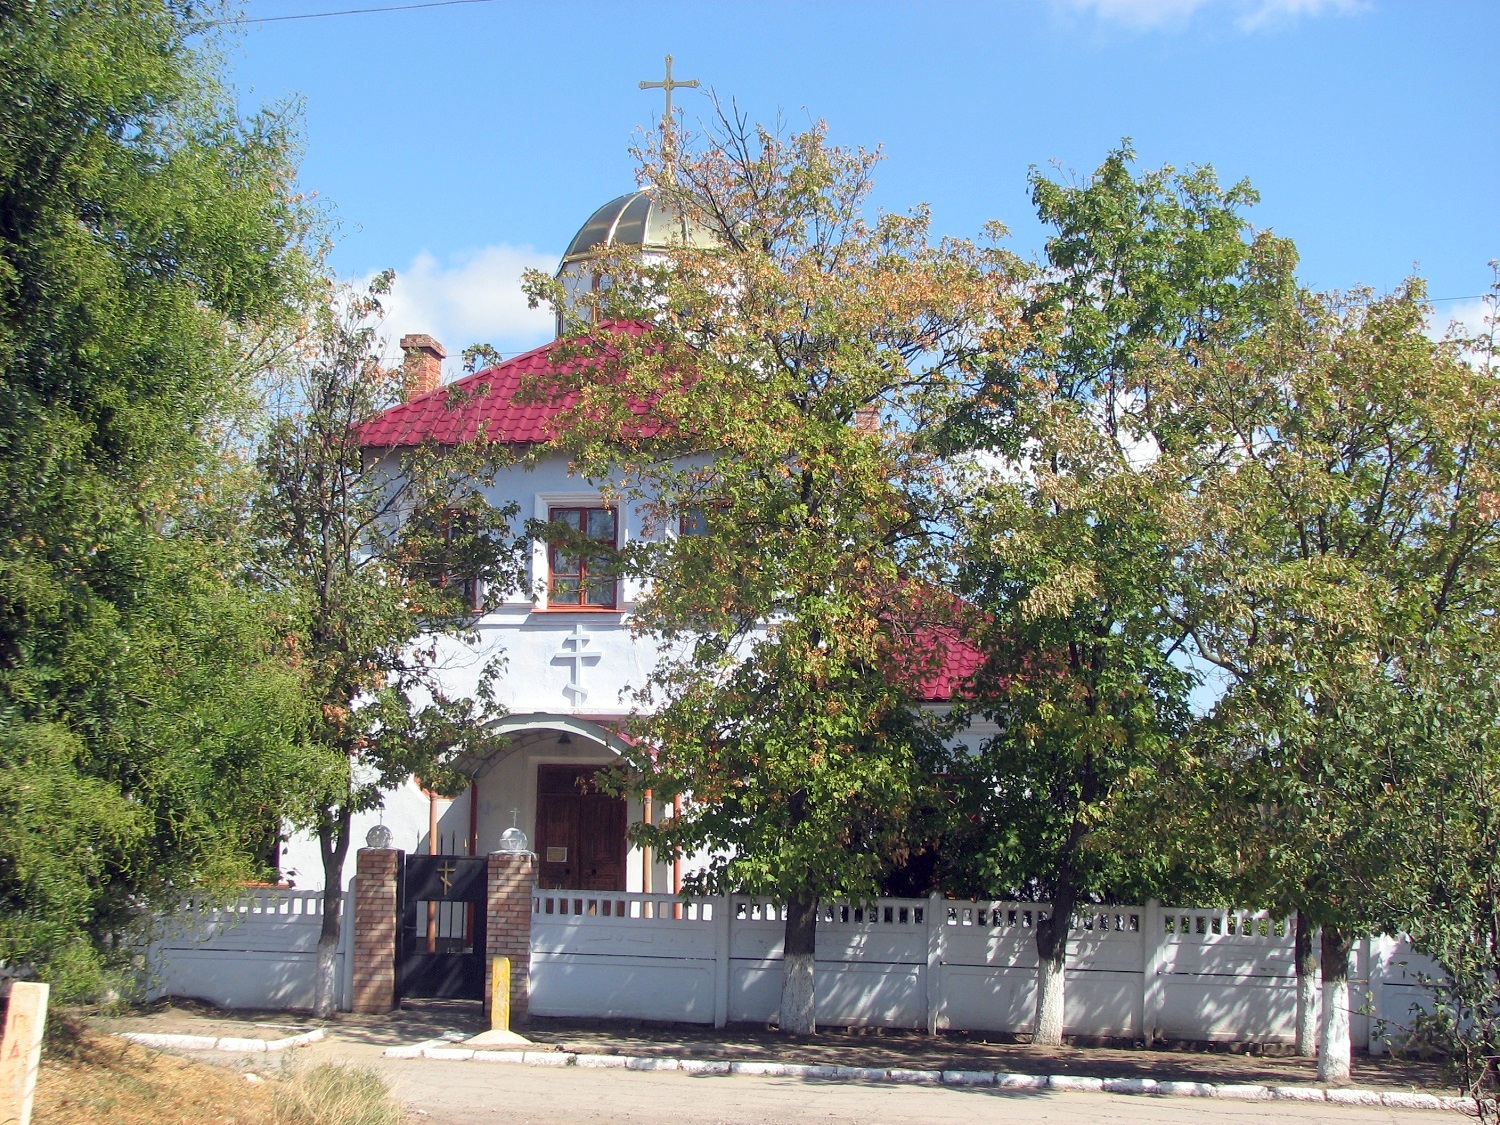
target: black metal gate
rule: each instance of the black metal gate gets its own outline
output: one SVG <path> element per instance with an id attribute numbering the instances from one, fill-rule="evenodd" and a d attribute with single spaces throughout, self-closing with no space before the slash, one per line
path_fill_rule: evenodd
<path id="1" fill-rule="evenodd" d="M 397 997 L 483 999 L 485 973 L 486 857 L 410 855 L 405 860 L 398 892 L 399 912 L 396 977 Z"/>

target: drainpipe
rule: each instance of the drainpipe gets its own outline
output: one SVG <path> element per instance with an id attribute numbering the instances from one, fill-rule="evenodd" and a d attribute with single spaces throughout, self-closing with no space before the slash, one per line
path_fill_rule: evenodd
<path id="1" fill-rule="evenodd" d="M 468 852 L 471 857 L 477 855 L 477 830 L 478 820 L 477 797 L 477 780 L 472 780 L 469 789 L 469 829 Z M 480 907 L 472 902 L 465 904 L 465 948 L 472 950 L 474 946 L 475 912 Z"/>
<path id="2" fill-rule="evenodd" d="M 682 887 L 682 856 L 679 848 L 673 852 L 673 894 L 680 896 Z M 673 810 L 672 815 L 674 820 L 681 815 L 682 807 L 682 796 L 678 794 L 673 797 Z M 678 901 L 674 906 L 674 918 L 680 920 L 682 916 L 682 904 Z"/>
<path id="3" fill-rule="evenodd" d="M 439 854 L 437 796 L 435 792 L 429 792 L 429 854 L 435 856 Z M 437 941 L 437 903 L 429 901 L 427 905 L 427 953 L 435 953 Z"/>
<path id="4" fill-rule="evenodd" d="M 673 893 L 680 895 L 682 888 L 682 856 L 679 849 L 673 853 Z M 679 793 L 673 797 L 673 816 L 674 820 L 682 814 L 682 798 Z"/>
<path id="5" fill-rule="evenodd" d="M 643 845 L 642 854 L 643 859 L 642 880 L 642 887 L 643 893 L 652 893 L 652 875 L 653 849 L 648 845 Z M 647 789 L 644 793 L 643 800 L 643 823 L 649 826 L 653 823 L 652 814 L 653 795 L 651 790 Z"/>

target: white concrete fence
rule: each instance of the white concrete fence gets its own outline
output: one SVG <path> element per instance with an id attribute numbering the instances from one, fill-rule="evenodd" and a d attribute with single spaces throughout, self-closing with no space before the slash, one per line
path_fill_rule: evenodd
<path id="1" fill-rule="evenodd" d="M 780 999 L 783 920 L 780 907 L 766 899 L 740 896 L 681 900 L 670 894 L 534 891 L 530 967 L 530 1013 L 539 1016 L 644 1019 L 712 1024 L 774 1021 Z M 1168 908 L 1151 903 L 1078 915 L 1069 938 L 1065 1030 L 1070 1034 L 1127 1038 L 1289 1044 L 1294 1034 L 1295 982 L 1290 925 L 1263 912 Z M 1035 923 L 1046 904 L 952 901 L 935 897 L 823 905 L 817 935 L 817 1019 L 828 1026 L 874 1026 L 1023 1033 L 1031 1029 L 1035 992 Z M 231 903 L 193 902 L 159 924 L 147 949 L 147 996 L 193 996 L 235 1008 L 311 1008 L 322 892 L 255 887 Z M 1351 967 L 1353 1041 L 1379 1051 L 1378 1017 L 1401 1027 L 1423 994 L 1414 976 L 1434 968 L 1394 939 L 1372 938 L 1357 943 Z M 352 903 L 345 899 L 344 947 L 339 952 L 339 1007 L 348 1009 Z"/>
<path id="2" fill-rule="evenodd" d="M 265 887 L 247 889 L 234 901 L 189 900 L 176 914 L 158 920 L 146 949 L 146 998 L 168 995 L 203 999 L 225 1008 L 308 1009 L 313 1007 L 317 941 L 322 921 L 322 892 Z M 347 1011 L 349 959 L 347 949 L 352 926 L 352 900 L 346 895 L 338 969 L 338 1007 Z"/>
<path id="3" fill-rule="evenodd" d="M 538 891 L 533 895 L 530 1013 L 540 1016 L 652 1019 L 714 1024 L 774 1021 L 781 991 L 781 908 L 767 900 L 740 896 L 682 901 L 671 895 Z M 1290 925 L 1263 912 L 1164 908 L 1153 902 L 1141 907 L 1109 907 L 1076 916 L 1067 949 L 1066 1033 L 1093 1037 L 1289 1044 L 1294 1038 L 1296 985 Z M 874 1026 L 1023 1033 L 1031 1031 L 1035 994 L 1035 924 L 1046 904 L 950 901 L 935 896 L 929 899 L 882 899 L 870 904 L 824 904 L 817 935 L 817 1019 L 830 1026 Z M 1380 1051 L 1376 1016 L 1403 1025 L 1422 994 L 1414 973 L 1432 968 L 1394 940 L 1375 938 L 1358 943 L 1351 967 L 1354 1042 Z"/>

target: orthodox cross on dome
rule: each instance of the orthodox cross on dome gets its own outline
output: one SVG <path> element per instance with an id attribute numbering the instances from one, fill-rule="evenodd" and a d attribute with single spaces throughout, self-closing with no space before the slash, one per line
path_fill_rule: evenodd
<path id="1" fill-rule="evenodd" d="M 673 171 L 675 162 L 675 147 L 673 143 L 673 120 L 672 91 L 678 88 L 699 88 L 698 79 L 675 81 L 672 75 L 673 58 L 669 53 L 665 58 L 665 78 L 661 81 L 640 81 L 638 85 L 643 90 L 662 88 L 665 94 L 665 109 L 662 120 L 664 173 L 669 179 Z"/>
<path id="2" fill-rule="evenodd" d="M 569 697 L 572 705 L 576 707 L 586 700 L 587 692 L 581 682 L 582 678 L 581 673 L 585 662 L 595 662 L 600 659 L 601 653 L 584 651 L 591 640 L 581 623 L 575 623 L 573 631 L 562 638 L 563 649 L 554 656 L 553 660 L 571 663 L 569 682 L 562 689 Z"/>

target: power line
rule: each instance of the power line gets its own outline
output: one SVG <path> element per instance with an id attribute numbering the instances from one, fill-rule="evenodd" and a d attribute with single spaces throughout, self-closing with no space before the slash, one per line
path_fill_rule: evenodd
<path id="1" fill-rule="evenodd" d="M 422 0 L 415 2 L 382 6 L 277 16 L 259 17 L 245 16 L 204 22 L 206 26 L 242 25 L 256 23 L 278 22 L 423 9 L 427 9 L 470 4 L 493 3 L 498 0 Z"/>

